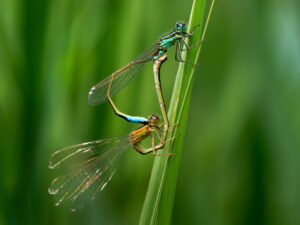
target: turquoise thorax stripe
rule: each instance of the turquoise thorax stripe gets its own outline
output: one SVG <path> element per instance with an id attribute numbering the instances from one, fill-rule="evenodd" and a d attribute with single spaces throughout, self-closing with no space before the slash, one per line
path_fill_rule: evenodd
<path id="1" fill-rule="evenodd" d="M 160 39 L 160 43 L 159 44 L 161 49 L 153 56 L 153 59 L 156 60 L 163 54 L 166 52 L 169 47 L 173 46 L 176 42 L 178 37 L 176 37 L 178 36 L 172 33 L 172 35 L 165 35 L 167 36 Z"/>
<path id="2" fill-rule="evenodd" d="M 164 49 L 166 49 L 170 47 L 176 43 L 177 39 L 177 38 L 178 37 L 174 36 L 172 37 L 171 37 L 167 39 L 162 39 L 161 42 L 161 47 Z"/>

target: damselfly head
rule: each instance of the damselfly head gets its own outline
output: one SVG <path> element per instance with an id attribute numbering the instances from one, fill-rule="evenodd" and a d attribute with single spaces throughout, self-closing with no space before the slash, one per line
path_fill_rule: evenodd
<path id="1" fill-rule="evenodd" d="M 182 32 L 186 32 L 187 28 L 185 24 L 186 23 L 181 22 L 177 22 L 175 26 L 176 30 L 177 31 Z"/>
<path id="2" fill-rule="evenodd" d="M 152 114 L 150 115 L 149 116 L 149 122 L 154 123 L 152 124 L 156 124 L 160 122 L 160 117 L 158 115 Z"/>

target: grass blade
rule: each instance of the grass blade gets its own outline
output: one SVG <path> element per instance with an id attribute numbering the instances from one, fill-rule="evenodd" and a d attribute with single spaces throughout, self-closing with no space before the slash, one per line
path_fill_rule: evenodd
<path id="1" fill-rule="evenodd" d="M 171 124 L 179 124 L 169 131 L 170 137 L 177 137 L 174 141 L 169 142 L 167 149 L 176 154 L 175 156 L 166 157 L 168 156 L 156 157 L 155 160 L 145 200 L 140 219 L 140 225 L 149 224 L 162 224 L 166 225 L 170 223 L 176 185 L 178 170 L 182 151 L 183 141 L 187 120 L 191 93 L 191 89 L 195 67 L 186 63 L 181 63 L 177 73 L 168 115 Z M 199 24 L 201 29 L 197 29 L 192 37 L 187 40 L 193 43 L 199 40 L 200 35 L 203 25 L 203 21 L 205 10 L 205 6 L 206 0 L 194 0 L 190 16 L 188 30 Z M 196 63 L 199 57 L 201 45 L 183 54 L 183 59 Z M 214 0 L 212 0 L 211 6 L 207 18 L 206 23 L 203 30 L 201 39 L 203 40 L 205 35 L 207 26 L 214 4 Z"/>

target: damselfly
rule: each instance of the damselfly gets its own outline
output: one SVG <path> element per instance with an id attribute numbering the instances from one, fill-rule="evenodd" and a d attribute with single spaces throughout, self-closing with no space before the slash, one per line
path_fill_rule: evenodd
<path id="1" fill-rule="evenodd" d="M 74 211 L 85 206 L 90 201 L 94 199 L 96 194 L 103 189 L 115 173 L 120 161 L 121 157 L 127 149 L 131 146 L 137 151 L 142 154 L 146 154 L 152 152 L 156 155 L 155 150 L 161 149 L 161 145 L 155 145 L 155 134 L 160 143 L 161 142 L 159 125 L 160 118 L 155 115 L 150 115 L 147 123 L 141 127 L 133 131 L 128 135 L 115 137 L 93 141 L 71 146 L 59 150 L 51 155 L 49 162 L 49 169 L 57 169 L 59 168 L 67 171 L 53 180 L 48 191 L 55 197 L 55 205 L 57 206 L 67 201 L 71 201 L 71 210 Z M 144 148 L 141 144 L 142 141 L 149 136 L 151 137 L 152 147 L 148 148 Z"/>
<path id="2" fill-rule="evenodd" d="M 167 49 L 176 44 L 175 58 L 177 62 L 188 62 L 183 60 L 181 56 L 181 52 L 194 46 L 201 42 L 199 41 L 191 46 L 188 46 L 184 39 L 185 37 L 189 37 L 193 35 L 194 31 L 199 25 L 195 26 L 190 33 L 187 32 L 187 28 L 185 23 L 181 23 L 177 22 L 175 26 L 175 29 L 159 38 L 157 42 L 152 46 L 137 57 L 137 58 L 121 68 L 91 88 L 89 95 L 88 100 L 91 105 L 96 105 L 101 103 L 105 101 L 109 85 L 112 79 L 114 83 L 110 91 L 110 95 L 113 96 L 126 86 L 139 72 L 142 68 L 145 62 L 148 62 L 152 60 L 156 60 L 165 53 L 167 52 Z M 185 46 L 185 49 L 182 47 Z"/>

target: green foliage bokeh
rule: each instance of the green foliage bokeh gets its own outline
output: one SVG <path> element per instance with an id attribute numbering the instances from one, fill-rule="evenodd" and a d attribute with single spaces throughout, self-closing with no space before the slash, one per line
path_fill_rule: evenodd
<path id="1" fill-rule="evenodd" d="M 47 190 L 56 173 L 48 169 L 48 159 L 50 154 L 60 148 L 77 143 L 128 133 L 136 127 L 116 117 L 107 103 L 94 107 L 87 104 L 87 96 L 89 89 L 100 80 L 127 63 L 157 40 L 160 35 L 173 29 L 175 22 L 188 20 L 192 1 L 93 0 L 80 1 L 60 0 L 35 1 L 31 0 L 1 0 L 0 5 L 0 169 L 0 224 L 137 224 L 146 192 L 153 156 L 142 156 L 131 150 L 126 154 L 117 173 L 102 193 L 86 208 L 72 214 L 67 207 L 55 207 Z M 172 224 L 253 224 L 292 225 L 300 224 L 300 165 L 300 102 L 299 30 L 300 8 L 298 1 L 289 0 L 282 2 L 273 0 L 255 1 L 217 1 L 203 45 L 199 63 L 204 66 L 198 67 L 195 77 L 189 118 L 175 200 Z M 138 77 L 114 99 L 121 110 L 129 114 L 145 116 L 151 113 L 159 113 L 159 106 L 155 94 L 151 62 Z M 162 72 L 163 91 L 169 103 L 177 67 L 172 49 Z"/>

